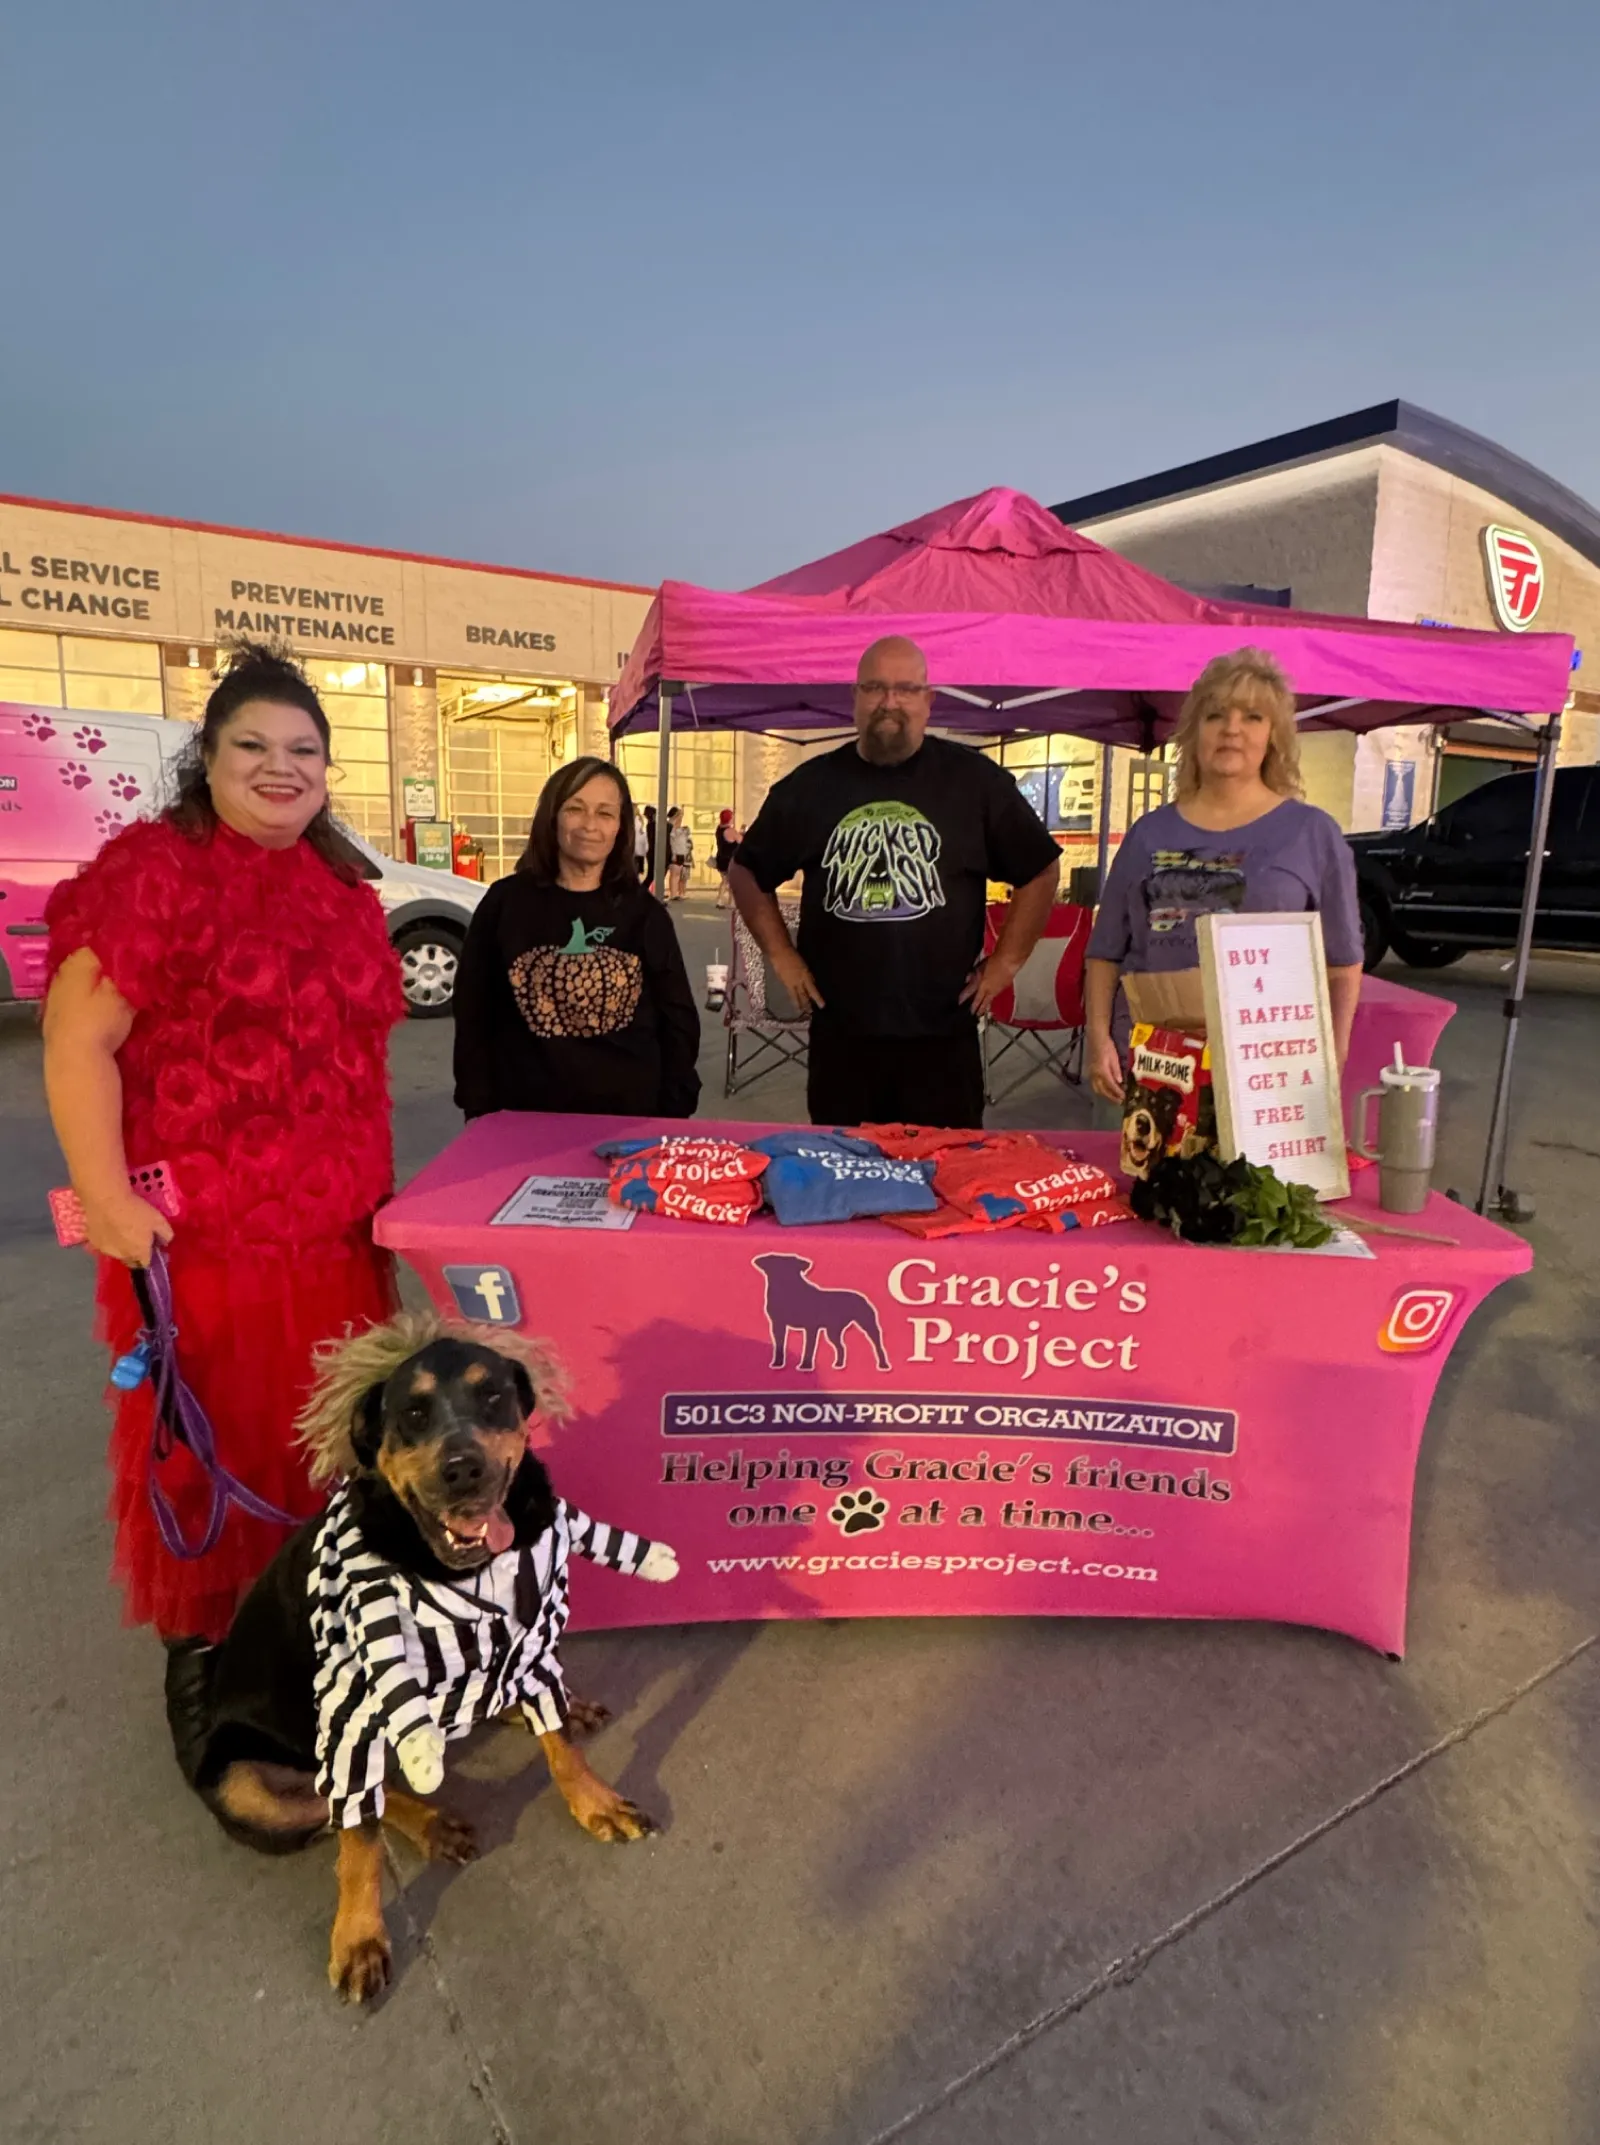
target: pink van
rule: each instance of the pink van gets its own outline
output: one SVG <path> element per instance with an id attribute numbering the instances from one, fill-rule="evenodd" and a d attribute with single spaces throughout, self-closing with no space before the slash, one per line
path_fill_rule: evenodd
<path id="1" fill-rule="evenodd" d="M 0 703 L 0 998 L 37 998 L 43 993 L 46 940 L 43 910 L 50 890 L 132 818 L 149 813 L 160 801 L 162 773 L 161 731 L 170 730 L 179 744 L 189 727 L 146 719 L 74 715 L 60 710 Z"/>
<path id="2" fill-rule="evenodd" d="M 164 769 L 194 734 L 191 724 L 129 714 L 76 715 L 58 710 L 0 702 L 0 1003 L 43 996 L 47 934 L 43 916 L 49 892 L 131 819 L 156 811 L 167 799 Z M 347 837 L 366 859 L 397 952 L 408 1007 L 414 1017 L 441 1017 L 451 1010 L 457 958 L 470 916 L 486 888 L 444 872 L 395 863 L 346 829 Z"/>

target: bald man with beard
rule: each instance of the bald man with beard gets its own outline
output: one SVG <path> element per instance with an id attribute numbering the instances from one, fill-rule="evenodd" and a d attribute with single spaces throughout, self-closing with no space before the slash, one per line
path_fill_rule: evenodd
<path id="1" fill-rule="evenodd" d="M 855 738 L 835 751 L 804 762 L 773 787 L 729 870 L 733 895 L 770 968 L 811 1018 L 807 1104 L 813 1124 L 901 1122 L 960 1128 L 981 1126 L 985 1099 L 977 1020 L 1014 978 L 1044 929 L 1058 886 L 1060 853 L 1008 773 L 970 748 L 927 735 L 933 699 L 923 652 L 911 640 L 889 636 L 868 646 L 859 663 L 854 700 Z M 1015 889 L 998 945 L 982 959 L 986 885 L 992 879 Z M 798 947 L 791 940 L 774 894 L 797 871 L 804 875 Z"/>

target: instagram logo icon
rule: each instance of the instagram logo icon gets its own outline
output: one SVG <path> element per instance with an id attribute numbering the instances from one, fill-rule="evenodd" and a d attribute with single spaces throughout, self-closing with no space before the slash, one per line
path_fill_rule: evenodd
<path id="1" fill-rule="evenodd" d="M 1456 1292 L 1448 1288 L 1414 1288 L 1403 1291 L 1395 1301 L 1378 1336 L 1378 1346 L 1386 1352 L 1399 1353 L 1421 1352 L 1433 1347 L 1442 1336 L 1456 1301 Z"/>

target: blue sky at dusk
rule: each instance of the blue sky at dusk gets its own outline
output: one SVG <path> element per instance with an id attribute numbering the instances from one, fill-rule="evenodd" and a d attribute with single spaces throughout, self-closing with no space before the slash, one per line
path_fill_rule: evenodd
<path id="1" fill-rule="evenodd" d="M 1600 502 L 1600 181 L 1591 132 L 1600 36 L 1596 0 L 1319 6 L 1168 0 L 1112 7 L 1032 0 L 755 6 L 301 4 L 252 9 L 56 0 L 7 13 L 0 140 L 0 490 L 646 583 L 670 575 L 736 587 L 991 482 L 1058 499 L 1398 394 L 1481 431 Z"/>

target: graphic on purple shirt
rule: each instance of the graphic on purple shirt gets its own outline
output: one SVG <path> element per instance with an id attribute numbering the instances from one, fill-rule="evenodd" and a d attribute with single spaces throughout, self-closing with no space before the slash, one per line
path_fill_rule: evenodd
<path id="1" fill-rule="evenodd" d="M 1213 912 L 1320 912 L 1327 962 L 1332 967 L 1360 965 L 1363 949 L 1353 855 L 1330 814 L 1288 798 L 1254 822 L 1217 833 L 1187 822 L 1176 805 L 1165 805 L 1139 819 L 1128 830 L 1112 864 L 1086 954 L 1134 972 L 1168 972 L 1199 966 L 1196 918 Z"/>

